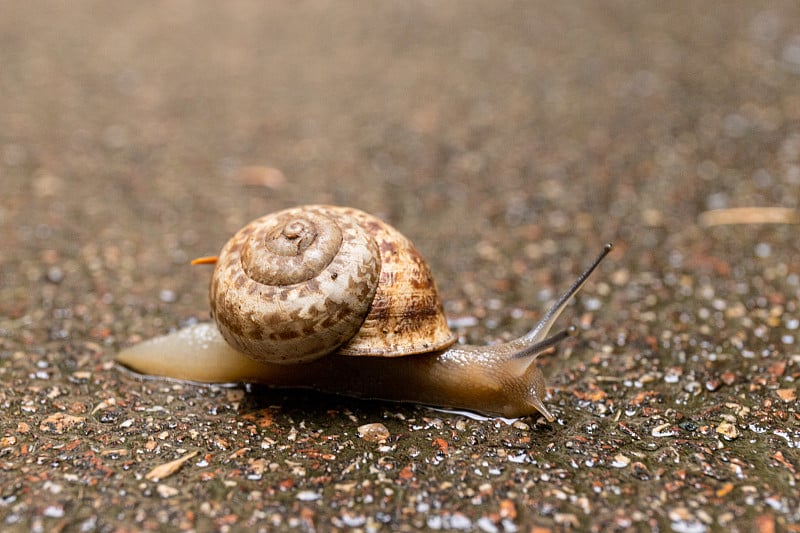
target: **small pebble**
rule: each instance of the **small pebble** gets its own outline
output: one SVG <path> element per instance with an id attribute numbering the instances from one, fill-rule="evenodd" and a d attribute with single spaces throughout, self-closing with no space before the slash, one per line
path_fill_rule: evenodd
<path id="1" fill-rule="evenodd" d="M 359 436 L 368 442 L 374 442 L 379 443 L 384 442 L 389 438 L 390 434 L 389 430 L 381 423 L 370 423 L 358 427 Z"/>
<path id="2" fill-rule="evenodd" d="M 156 489 L 157 492 L 161 498 L 168 498 L 173 497 L 179 494 L 179 490 L 173 487 L 163 484 L 159 484 Z"/>
<path id="3" fill-rule="evenodd" d="M 58 266 L 53 266 L 48 269 L 47 274 L 47 280 L 52 283 L 57 284 L 61 283 L 64 278 L 64 274 L 61 268 L 57 267 Z"/>
<path id="4" fill-rule="evenodd" d="M 612 461 L 611 466 L 617 468 L 625 468 L 630 464 L 631 460 L 630 458 L 622 454 L 618 454 L 614 456 L 614 461 Z"/>
<path id="5" fill-rule="evenodd" d="M 463 530 L 467 531 L 471 529 L 472 523 L 470 519 L 464 515 L 460 513 L 456 513 L 451 516 L 450 522 L 450 526 L 452 529 Z"/>
<path id="6" fill-rule="evenodd" d="M 450 328 L 455 329 L 473 327 L 477 326 L 479 322 L 477 317 L 471 316 L 463 316 L 461 317 L 454 317 L 448 319 L 448 324 Z"/>
<path id="7" fill-rule="evenodd" d="M 47 480 L 43 485 L 43 488 L 53 494 L 60 494 L 63 490 L 63 485 Z"/>
<path id="8" fill-rule="evenodd" d="M 771 245 L 767 243 L 761 242 L 756 245 L 754 251 L 756 256 L 760 258 L 765 258 L 770 257 L 772 253 L 772 249 Z"/>
<path id="9" fill-rule="evenodd" d="M 308 490 L 304 490 L 297 493 L 295 498 L 301 501 L 314 501 L 319 500 L 321 496 L 317 492 Z"/>
<path id="10" fill-rule="evenodd" d="M 782 401 L 787 402 L 794 402 L 797 398 L 796 389 L 789 388 L 787 389 L 780 389 L 776 390 L 776 394 L 779 396 Z"/>
<path id="11" fill-rule="evenodd" d="M 352 515 L 348 513 L 346 513 L 341 516 L 342 523 L 351 528 L 355 528 L 363 526 L 366 522 L 366 517 L 361 514 L 356 514 Z"/>
<path id="12" fill-rule="evenodd" d="M 43 511 L 43 515 L 50 518 L 62 518 L 65 513 L 63 507 L 55 505 L 47 506 Z"/>
<path id="13" fill-rule="evenodd" d="M 716 433 L 720 435 L 727 440 L 734 440 L 739 436 L 739 432 L 735 425 L 729 422 L 723 422 L 718 425 L 716 429 Z"/>
<path id="14" fill-rule="evenodd" d="M 480 530 L 487 533 L 495 533 L 499 531 L 499 529 L 492 520 L 488 517 L 482 517 L 477 521 L 477 525 Z"/>
<path id="15" fill-rule="evenodd" d="M 553 517 L 554 521 L 558 524 L 564 526 L 572 527 L 576 527 L 579 525 L 579 521 L 576 515 L 571 513 L 555 513 Z"/>
<path id="16" fill-rule="evenodd" d="M 159 294 L 159 298 L 162 302 L 167 303 L 174 303 L 177 299 L 176 292 L 168 289 L 162 289 Z"/>
<path id="17" fill-rule="evenodd" d="M 653 437 L 666 437 L 673 436 L 677 433 L 672 429 L 672 424 L 668 423 L 664 423 L 654 428 L 651 433 Z"/>

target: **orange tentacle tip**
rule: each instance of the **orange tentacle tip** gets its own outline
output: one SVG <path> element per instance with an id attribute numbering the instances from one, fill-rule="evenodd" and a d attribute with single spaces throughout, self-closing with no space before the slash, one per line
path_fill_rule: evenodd
<path id="1" fill-rule="evenodd" d="M 192 266 L 197 265 L 216 264 L 218 260 L 218 256 L 204 256 L 206 257 L 201 257 L 193 259 L 190 263 Z"/>

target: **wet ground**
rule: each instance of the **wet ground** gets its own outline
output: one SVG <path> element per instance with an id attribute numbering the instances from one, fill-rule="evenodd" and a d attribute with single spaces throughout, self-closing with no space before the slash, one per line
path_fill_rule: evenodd
<path id="1" fill-rule="evenodd" d="M 396 2 L 384 4 L 175 2 L 98 2 L 2 3 L 0 21 L 0 518 L 3 530 L 386 530 L 549 531 L 553 530 L 792 531 L 800 530 L 800 423 L 798 419 L 800 254 L 796 214 L 776 223 L 717 224 L 704 212 L 732 207 L 798 207 L 800 161 L 800 5 L 795 1 L 549 3 Z M 616 248 L 560 322 L 579 324 L 581 335 L 541 362 L 550 387 L 546 402 L 558 420 L 529 417 L 510 425 L 417 407 L 263 389 L 203 387 L 137 378 L 113 365 L 119 348 L 207 317 L 208 268 L 186 266 L 192 257 L 216 253 L 229 236 L 249 219 L 288 206 L 319 201 L 349 205 L 380 215 L 412 239 L 429 261 L 460 340 L 491 343 L 522 333 L 608 240 Z"/>

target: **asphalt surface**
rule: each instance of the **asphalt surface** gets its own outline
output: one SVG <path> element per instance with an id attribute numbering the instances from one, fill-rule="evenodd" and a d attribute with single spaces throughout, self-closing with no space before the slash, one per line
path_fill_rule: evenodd
<path id="1" fill-rule="evenodd" d="M 5 530 L 377 530 L 554 531 L 558 530 L 791 531 L 800 530 L 800 422 L 798 413 L 800 264 L 797 213 L 800 184 L 800 4 L 794 1 L 669 2 L 392 2 L 377 4 L 223 2 L 173 2 L 0 2 L 0 527 Z M 541 361 L 555 423 L 533 416 L 509 424 L 418 407 L 256 387 L 212 387 L 140 378 L 113 364 L 118 349 L 208 317 L 208 267 L 188 267 L 193 257 L 215 254 L 236 229 L 264 213 L 309 202 L 348 205 L 379 215 L 412 239 L 431 265 L 451 323 L 462 342 L 496 342 L 523 333 L 609 240 L 616 248 L 559 323 L 579 325 L 580 335 Z M 739 207 L 758 208 L 719 219 L 709 211 Z"/>

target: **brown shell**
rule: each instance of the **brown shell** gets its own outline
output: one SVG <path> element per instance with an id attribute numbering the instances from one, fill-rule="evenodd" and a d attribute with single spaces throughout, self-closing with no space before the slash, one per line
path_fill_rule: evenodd
<path id="1" fill-rule="evenodd" d="M 305 362 L 335 351 L 348 355 L 398 356 L 442 349 L 453 343 L 430 271 L 411 243 L 396 230 L 376 218 L 355 209 L 330 206 L 304 206 L 278 212 L 255 220 L 235 234 L 221 251 L 210 286 L 211 311 L 224 338 L 236 349 L 256 359 L 281 363 Z"/>
<path id="2" fill-rule="evenodd" d="M 335 208 L 358 220 L 360 224 L 376 241 L 381 257 L 381 268 L 379 284 L 369 312 L 355 337 L 337 351 L 341 354 L 350 355 L 392 357 L 442 350 L 453 344 L 457 340 L 449 329 L 440 298 L 431 272 L 427 264 L 411 242 L 397 230 L 376 217 L 354 208 Z"/>

